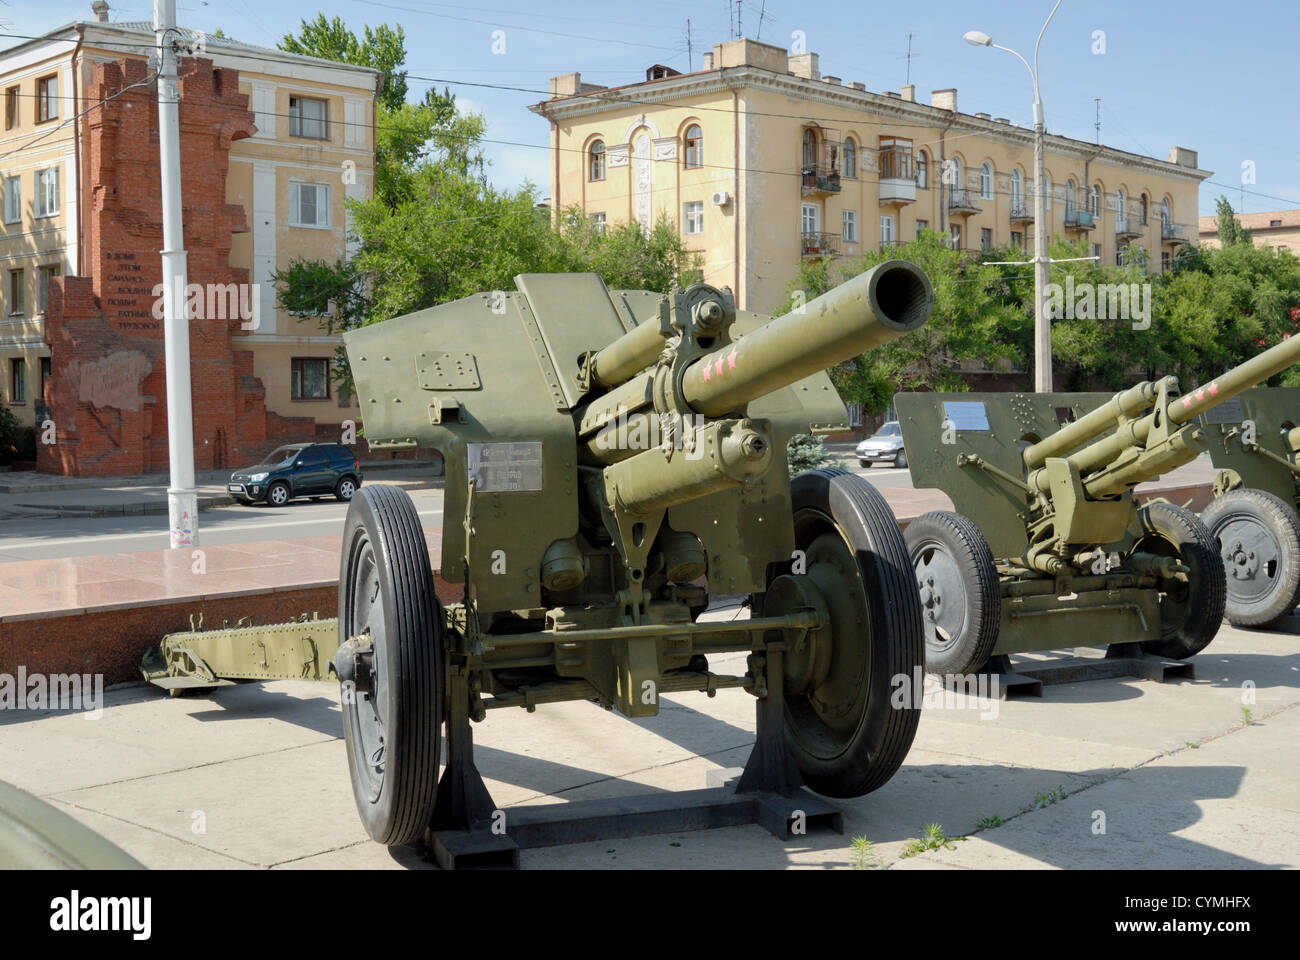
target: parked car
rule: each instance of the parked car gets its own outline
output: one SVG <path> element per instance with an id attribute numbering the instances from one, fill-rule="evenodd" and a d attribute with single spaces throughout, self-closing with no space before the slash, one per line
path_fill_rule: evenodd
<path id="1" fill-rule="evenodd" d="M 347 447 L 336 443 L 300 443 L 280 446 L 258 464 L 232 473 L 227 490 L 240 502 L 247 504 L 259 501 L 275 506 L 282 506 L 295 497 L 311 497 L 315 499 L 332 494 L 340 501 L 350 501 L 362 484 L 362 472 L 357 458 Z"/>
<path id="2" fill-rule="evenodd" d="M 862 467 L 868 467 L 877 462 L 892 462 L 895 467 L 907 467 L 907 459 L 900 424 L 896 421 L 888 421 L 871 437 L 860 442 L 856 449 L 856 454 Z"/>

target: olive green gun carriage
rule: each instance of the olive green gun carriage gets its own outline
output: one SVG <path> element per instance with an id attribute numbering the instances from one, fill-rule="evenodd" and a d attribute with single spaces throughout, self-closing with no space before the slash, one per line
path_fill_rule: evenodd
<path id="1" fill-rule="evenodd" d="M 1200 416 L 1300 360 L 1300 337 L 1277 345 L 1192 392 L 1181 394 L 1174 376 L 1140 384 L 1117 394 L 900 393 L 894 398 L 915 488 L 938 488 L 950 496 L 956 510 L 927 513 L 908 526 L 906 539 L 925 613 L 927 669 L 938 674 L 965 674 L 982 669 L 991 658 L 1018 652 L 1106 645 L 1164 658 L 1183 660 L 1205 648 L 1219 630 L 1225 603 L 1224 565 L 1214 538 L 1193 512 L 1160 500 L 1137 506 L 1132 488 L 1194 459 L 1212 445 Z"/>
<path id="2" fill-rule="evenodd" d="M 346 333 L 344 339 L 371 448 L 433 447 L 447 464 L 440 575 L 463 590 L 460 602 L 440 604 L 419 519 L 406 493 L 370 484 L 351 502 L 344 531 L 336 670 L 344 685 L 345 737 L 357 807 L 370 836 L 386 844 L 410 843 L 431 826 L 465 831 L 493 815 L 490 797 L 472 762 L 469 720 L 480 721 L 493 709 L 589 699 L 632 718 L 654 716 L 662 694 L 740 688 L 757 698 L 759 737 L 738 788 L 789 794 L 802 782 L 826 796 L 855 797 L 883 785 L 899 767 L 913 739 L 919 710 L 890 708 L 891 679 L 921 664 L 921 615 L 900 530 L 882 497 L 860 477 L 829 469 L 789 479 L 785 444 L 794 433 L 844 428 L 847 414 L 824 369 L 923 325 L 933 304 L 929 282 L 915 266 L 891 260 L 777 319 L 737 310 L 730 292 L 699 283 L 670 295 L 609 290 L 596 275 L 519 275 L 516 291 L 483 294 Z M 712 595 L 749 596 L 752 618 L 717 622 L 699 620 Z M 708 656 L 737 651 L 749 653 L 744 674 L 720 675 L 709 670 Z M 447 770 L 439 781 L 440 729 L 447 723 Z"/>
<path id="3" fill-rule="evenodd" d="M 1209 453 L 1218 472 L 1214 485 L 1215 499 L 1200 515 L 1218 545 L 1227 573 L 1226 617 L 1234 626 L 1270 628 L 1292 614 L 1300 602 L 1300 518 L 1296 517 L 1300 499 L 1300 425 L 1300 387 L 1263 387 L 1250 390 L 1206 412 L 1203 419 L 1210 440 Z"/>

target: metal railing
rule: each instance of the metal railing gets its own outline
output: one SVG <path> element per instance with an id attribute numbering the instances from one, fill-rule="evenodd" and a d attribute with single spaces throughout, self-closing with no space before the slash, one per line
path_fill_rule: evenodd
<path id="1" fill-rule="evenodd" d="M 837 253 L 837 243 L 840 239 L 839 235 L 820 232 L 802 232 L 801 237 L 801 256 L 806 257 L 819 257 L 832 256 Z"/>

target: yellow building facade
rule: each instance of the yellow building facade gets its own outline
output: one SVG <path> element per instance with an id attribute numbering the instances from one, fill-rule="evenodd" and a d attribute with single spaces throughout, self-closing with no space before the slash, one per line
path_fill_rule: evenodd
<path id="1" fill-rule="evenodd" d="M 254 353 L 254 373 L 265 385 L 267 410 L 288 417 L 311 417 L 321 424 L 357 418 L 356 399 L 337 397 L 328 376 L 321 377 L 341 339 L 326 335 L 316 320 L 296 318 L 277 308 L 272 274 L 299 259 L 339 260 L 349 252 L 345 197 L 367 198 L 373 194 L 375 98 L 381 79 L 377 71 L 181 31 L 189 53 L 239 72 L 239 86 L 256 118 L 256 134 L 231 144 L 226 201 L 243 206 L 250 230 L 234 237 L 231 266 L 249 269 L 248 303 L 256 300 L 256 325 L 236 339 L 236 348 Z M 127 58 L 149 60 L 154 41 L 150 22 L 107 22 L 107 4 L 95 4 L 95 20 L 72 23 L 0 53 L 0 92 L 6 111 L 0 135 L 0 182 L 4 205 L 0 226 L 0 397 L 26 426 L 33 426 L 50 361 L 43 323 L 46 286 L 51 275 L 81 276 L 88 267 L 83 218 L 98 186 L 83 127 L 96 108 L 82 97 L 97 63 Z"/>
<path id="2" fill-rule="evenodd" d="M 804 258 L 845 257 L 914 238 L 921 229 L 938 230 L 957 248 L 973 251 L 1016 244 L 1033 248 L 1033 131 L 987 115 L 958 112 L 956 89 L 934 90 L 928 103 L 917 102 L 914 87 L 880 94 L 821 72 L 816 53 L 790 55 L 782 48 L 743 39 L 715 45 L 700 71 L 687 74 L 653 66 L 644 82 L 610 88 L 584 83 L 577 72 L 551 78 L 551 98 L 529 108 L 551 123 L 551 205 L 557 212 L 573 206 L 604 223 L 672 221 L 702 259 L 705 282 L 732 288 L 742 308 L 776 312 L 788 304 L 788 288 Z M 1198 184 L 1212 174 L 1198 168 L 1196 152 L 1176 146 L 1164 161 L 1049 134 L 1046 140 L 1046 190 L 1050 237 L 1085 242 L 1102 263 L 1117 263 L 1131 243 L 1142 251 L 1148 270 L 1166 269 L 1179 245 L 1197 239 Z"/>

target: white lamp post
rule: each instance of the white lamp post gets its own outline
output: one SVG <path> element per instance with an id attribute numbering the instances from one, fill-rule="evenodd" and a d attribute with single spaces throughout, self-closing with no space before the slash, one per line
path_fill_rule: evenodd
<path id="1" fill-rule="evenodd" d="M 1034 92 L 1033 113 L 1035 140 L 1034 241 L 1035 357 L 1035 392 L 1052 392 L 1052 382 L 1050 324 L 1046 316 L 1045 302 L 1048 273 L 1047 236 L 1044 155 L 1044 117 L 1038 79 L 1038 53 L 1043 35 L 1060 5 L 1061 0 L 1057 1 L 1040 31 L 1035 45 L 1033 66 L 1015 50 L 995 43 L 989 35 L 979 31 L 969 31 L 964 36 L 965 41 L 977 46 L 993 47 L 1014 54 L 1030 72 Z"/>

